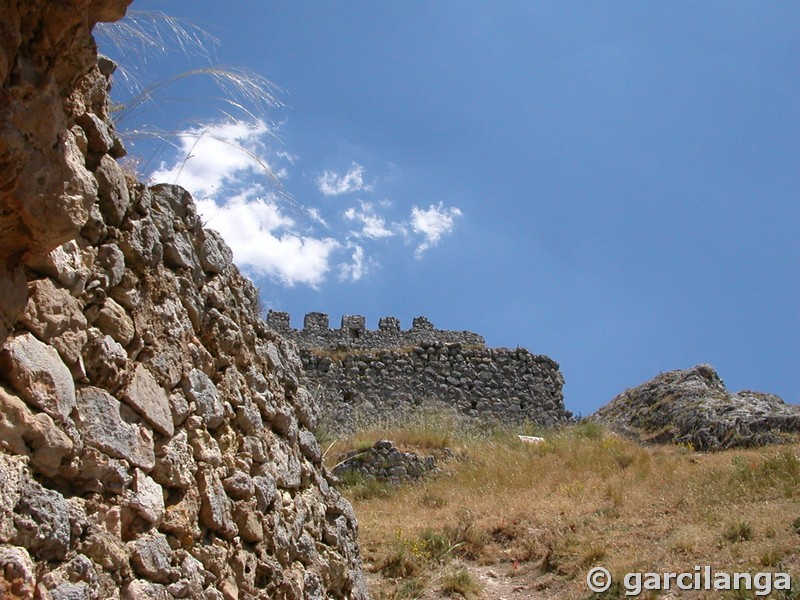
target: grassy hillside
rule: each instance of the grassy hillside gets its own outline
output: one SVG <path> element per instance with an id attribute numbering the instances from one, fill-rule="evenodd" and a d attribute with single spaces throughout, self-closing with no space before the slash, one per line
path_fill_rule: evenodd
<path id="1" fill-rule="evenodd" d="M 789 571 L 800 581 L 800 445 L 787 445 L 700 455 L 691 448 L 663 446 L 643 447 L 609 433 L 600 426 L 586 423 L 542 433 L 547 442 L 537 445 L 521 444 L 515 434 L 536 432 L 468 429 L 444 417 L 433 417 L 403 429 L 369 431 L 331 443 L 325 458 L 332 467 L 343 450 L 365 447 L 378 439 L 390 439 L 404 450 L 437 455 L 443 473 L 421 484 L 395 488 L 353 477 L 343 481 L 344 492 L 353 503 L 360 525 L 360 538 L 376 598 L 436 598 L 447 595 L 481 598 L 592 598 L 584 580 L 590 568 L 601 564 L 619 579 L 627 572 L 692 572 L 696 565 L 710 565 L 719 572 Z M 661 597 L 728 598 L 765 597 L 738 592 L 672 592 Z M 625 589 L 617 585 L 600 597 L 625 597 Z M 800 598 L 797 580 L 794 592 L 772 594 L 777 598 Z"/>

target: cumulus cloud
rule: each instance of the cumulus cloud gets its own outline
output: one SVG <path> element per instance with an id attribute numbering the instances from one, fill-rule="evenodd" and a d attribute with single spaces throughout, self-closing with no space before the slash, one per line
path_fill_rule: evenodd
<path id="1" fill-rule="evenodd" d="M 363 176 L 364 168 L 357 163 L 353 162 L 352 166 L 346 174 L 340 176 L 335 171 L 324 171 L 317 179 L 318 190 L 327 196 L 334 196 L 363 190 L 368 191 L 372 188 L 364 183 Z"/>
<path id="2" fill-rule="evenodd" d="M 233 251 L 235 262 L 241 267 L 256 274 L 265 275 L 291 286 L 300 283 L 316 286 L 322 283 L 331 268 L 332 254 L 342 245 L 334 239 L 299 235 L 292 232 L 293 220 L 283 215 L 274 200 L 262 198 L 248 200 L 240 195 L 220 204 L 211 199 L 196 200 L 199 212 L 209 228 L 218 230 Z"/>
<path id="3" fill-rule="evenodd" d="M 172 162 L 164 162 L 151 176 L 151 180 L 182 185 L 194 196 L 198 211 L 207 227 L 218 231 L 232 250 L 236 264 L 254 275 L 268 276 L 289 286 L 304 284 L 316 287 L 322 283 L 335 264 L 334 253 L 344 247 L 342 243 L 331 237 L 298 234 L 296 221 L 284 213 L 278 196 L 267 191 L 269 178 L 287 176 L 284 169 L 267 168 L 264 142 L 271 133 L 264 123 L 226 122 L 186 131 L 178 136 L 179 144 Z"/>
<path id="4" fill-rule="evenodd" d="M 385 219 L 376 213 L 373 204 L 361 201 L 359 210 L 354 207 L 349 208 L 342 214 L 347 220 L 358 222 L 361 226 L 361 230 L 350 232 L 356 237 L 364 237 L 374 239 L 389 237 L 395 235 L 391 230 L 387 228 Z"/>
<path id="5" fill-rule="evenodd" d="M 249 176 L 266 176 L 269 172 L 278 177 L 286 174 L 275 170 L 261 157 L 264 142 L 271 132 L 264 122 L 247 123 L 230 121 L 187 130 L 179 134 L 176 160 L 169 164 L 162 162 L 159 168 L 151 174 L 152 180 L 180 185 L 188 190 L 196 197 L 212 196 L 223 187 Z"/>
<path id="6" fill-rule="evenodd" d="M 411 227 L 414 233 L 422 236 L 423 240 L 416 248 L 415 255 L 419 259 L 426 250 L 436 245 L 444 235 L 449 234 L 453 230 L 456 218 L 462 215 L 462 211 L 456 207 L 444 207 L 441 201 L 436 205 L 431 205 L 426 209 L 421 209 L 416 206 L 412 206 L 411 217 Z"/>
<path id="7" fill-rule="evenodd" d="M 373 262 L 371 259 L 366 258 L 364 249 L 361 245 L 350 243 L 347 248 L 352 249 L 351 262 L 340 265 L 340 280 L 358 281 L 366 274 Z"/>
<path id="8" fill-rule="evenodd" d="M 253 123 L 229 122 L 190 129 L 177 136 L 178 141 L 172 160 L 163 162 L 150 176 L 153 181 L 180 184 L 192 193 L 205 226 L 219 231 L 233 252 L 235 262 L 253 277 L 266 276 L 287 286 L 304 285 L 319 287 L 332 275 L 342 281 L 354 282 L 362 280 L 379 264 L 376 255 L 377 241 L 398 238 L 415 239 L 417 243 L 414 253 L 417 258 L 451 232 L 462 210 L 439 203 L 424 209 L 414 205 L 408 218 L 392 219 L 386 215 L 397 212 L 397 205 L 389 200 L 353 200 L 349 208 L 328 206 L 324 215 L 320 207 L 290 207 L 274 187 L 276 179 L 288 178 L 297 157 L 285 152 L 269 151 L 273 132 L 261 121 Z M 327 170 L 317 180 L 318 189 L 328 197 L 361 191 L 367 195 L 373 189 L 364 183 L 364 168 L 354 161 L 351 168 L 343 175 Z M 381 252 L 391 251 L 389 245 L 381 244 Z"/>

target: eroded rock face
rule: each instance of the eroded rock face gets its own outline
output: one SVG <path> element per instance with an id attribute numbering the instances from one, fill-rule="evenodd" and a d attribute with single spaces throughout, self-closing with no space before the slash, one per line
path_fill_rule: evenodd
<path id="1" fill-rule="evenodd" d="M 301 364 L 292 347 L 258 317 L 258 292 L 232 263 L 232 254 L 217 233 L 204 231 L 188 192 L 174 186 L 147 187 L 125 176 L 115 160 L 125 152 L 108 118 L 109 64 L 100 69 L 90 31 L 94 22 L 121 18 L 130 0 L 12 0 L 0 4 L 0 297 L 0 597 L 105 599 L 176 598 L 336 598 L 367 599 L 352 509 L 330 485 L 312 430 L 318 413 L 311 395 L 299 385 Z"/>
<path id="2" fill-rule="evenodd" d="M 718 450 L 726 448 L 756 446 L 795 439 L 800 435 L 800 407 L 786 404 L 776 395 L 747 391 L 735 393 L 727 391 L 720 377 L 711 366 L 705 364 L 689 369 L 666 372 L 639 386 L 625 391 L 589 418 L 643 442 L 687 444 L 698 450 Z"/>

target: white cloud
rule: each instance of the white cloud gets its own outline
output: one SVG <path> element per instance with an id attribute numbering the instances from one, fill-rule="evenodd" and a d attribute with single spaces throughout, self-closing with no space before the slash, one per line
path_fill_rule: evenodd
<path id="1" fill-rule="evenodd" d="M 295 223 L 291 219 L 281 214 L 280 210 L 273 200 L 262 198 L 247 200 L 240 196 L 220 204 L 211 199 L 196 200 L 199 212 L 209 228 L 219 231 L 233 252 L 235 262 L 244 269 L 279 280 L 290 286 L 300 283 L 316 286 L 323 282 L 331 267 L 332 253 L 342 246 L 339 242 L 331 238 L 318 238 L 293 234 L 289 228 Z"/>
<path id="2" fill-rule="evenodd" d="M 271 132 L 261 120 L 254 123 L 228 122 L 188 130 L 177 135 L 178 147 L 176 160 L 171 166 L 164 163 L 150 176 L 154 181 L 171 183 L 181 185 L 196 197 L 210 196 L 218 192 L 223 185 L 228 185 L 248 175 L 260 175 L 267 178 L 271 170 L 277 178 L 286 175 L 280 171 L 272 171 L 272 167 L 259 155 L 263 149 L 263 141 Z"/>
<path id="3" fill-rule="evenodd" d="M 351 258 L 351 262 L 340 265 L 340 279 L 344 280 L 357 281 L 361 279 L 367 272 L 369 268 L 373 263 L 372 259 L 365 258 L 365 253 L 362 246 L 355 244 L 348 244 L 348 248 L 353 250 Z"/>
<path id="4" fill-rule="evenodd" d="M 417 258 L 451 232 L 462 211 L 455 207 L 446 207 L 440 202 L 425 209 L 413 206 L 409 219 L 391 220 L 385 215 L 396 213 L 396 205 L 387 199 L 370 202 L 359 200 L 340 214 L 342 218 L 328 222 L 319 208 L 294 205 L 294 210 L 290 210 L 278 191 L 274 191 L 275 178 L 288 179 L 297 156 L 271 150 L 266 142 L 273 132 L 262 122 L 251 123 L 229 122 L 188 130 L 177 136 L 178 143 L 172 161 L 162 162 L 150 179 L 181 185 L 192 193 L 205 226 L 219 231 L 233 251 L 235 262 L 253 277 L 266 276 L 287 286 L 301 284 L 319 288 L 331 274 L 343 281 L 356 282 L 364 279 L 378 263 L 371 243 L 394 238 L 415 239 L 417 244 L 414 253 Z M 354 162 L 345 175 L 326 170 L 317 180 L 319 190 L 326 195 L 338 195 L 361 191 L 370 192 L 372 188 L 364 183 L 364 167 Z M 381 252 L 391 251 L 389 245 L 381 244 Z"/>
<path id="5" fill-rule="evenodd" d="M 311 219 L 316 222 L 327 228 L 330 227 L 326 221 L 322 216 L 318 208 L 313 207 L 307 209 L 308 214 Z"/>
<path id="6" fill-rule="evenodd" d="M 266 192 L 267 180 L 271 178 L 265 169 L 267 163 L 263 156 L 265 148 L 264 140 L 271 133 L 263 122 L 252 123 L 228 122 L 190 130 L 178 135 L 179 144 L 173 163 L 161 163 L 158 170 L 151 174 L 151 179 L 181 185 L 192 194 L 205 226 L 218 231 L 232 249 L 235 261 L 239 266 L 255 275 L 265 275 L 291 286 L 299 283 L 314 286 L 322 283 L 334 264 L 334 253 L 344 245 L 333 238 L 298 234 L 296 221 L 282 212 L 279 197 Z M 285 169 L 272 170 L 272 174 L 280 178 L 289 176 Z"/>
<path id="7" fill-rule="evenodd" d="M 462 211 L 456 207 L 444 207 L 441 201 L 436 205 L 432 205 L 427 209 L 421 209 L 416 206 L 412 206 L 411 217 L 411 225 L 413 232 L 423 236 L 423 240 L 416 249 L 415 254 L 419 258 L 428 249 L 436 245 L 444 235 L 449 233 L 453 230 L 456 218 L 462 215 Z"/>
<path id="8" fill-rule="evenodd" d="M 372 204 L 366 202 L 360 201 L 360 211 L 353 207 L 348 208 L 343 214 L 346 219 L 359 222 L 362 226 L 360 231 L 350 232 L 356 237 L 365 237 L 375 239 L 389 237 L 395 235 L 391 230 L 387 228 L 385 219 L 376 213 Z"/>
<path id="9" fill-rule="evenodd" d="M 345 175 L 341 176 L 333 171 L 325 171 L 317 179 L 318 190 L 327 196 L 339 195 L 363 190 L 367 191 L 371 190 L 371 186 L 365 185 L 363 179 L 364 167 L 354 162 L 351 168 Z"/>

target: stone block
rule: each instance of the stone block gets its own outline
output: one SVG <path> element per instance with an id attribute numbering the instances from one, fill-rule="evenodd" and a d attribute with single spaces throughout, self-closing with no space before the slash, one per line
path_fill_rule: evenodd
<path id="1" fill-rule="evenodd" d="M 71 535 L 68 504 L 62 495 L 55 491 L 44 488 L 38 482 L 30 480 L 24 485 L 15 509 L 15 523 L 16 533 L 12 541 L 16 544 L 23 546 L 39 560 L 48 561 L 63 561 L 70 547 Z"/>
<path id="2" fill-rule="evenodd" d="M 28 286 L 29 298 L 26 309 L 20 317 L 20 322 L 40 340 L 56 348 L 67 366 L 75 373 L 83 371 L 81 352 L 87 340 L 86 331 L 88 324 L 84 315 L 82 304 L 65 289 L 56 287 L 50 279 L 31 281 Z"/>
<path id="3" fill-rule="evenodd" d="M 203 372 L 195 368 L 190 371 L 182 380 L 182 386 L 188 400 L 194 402 L 196 407 L 196 412 L 210 429 L 214 429 L 220 425 L 224 417 L 224 409 L 216 387 L 211 379 Z"/>
<path id="4" fill-rule="evenodd" d="M 77 396 L 76 424 L 86 443 L 116 458 L 122 458 L 147 471 L 151 470 L 155 464 L 154 445 L 152 433 L 148 428 L 139 423 L 134 413 L 115 398 L 103 390 L 95 387 L 86 387 L 79 390 Z"/>
<path id="5" fill-rule="evenodd" d="M 159 433 L 166 436 L 173 436 L 174 428 L 169 399 L 164 389 L 160 386 L 147 368 L 141 364 L 136 364 L 131 380 L 121 393 L 122 399 Z"/>
<path id="6" fill-rule="evenodd" d="M 220 479 L 215 470 L 204 468 L 198 472 L 197 479 L 201 499 L 200 518 L 202 525 L 220 534 L 227 539 L 232 539 L 238 532 L 232 513 L 232 503 L 226 494 Z"/>
<path id="7" fill-rule="evenodd" d="M 52 477 L 58 472 L 62 459 L 71 453 L 73 444 L 69 437 L 57 427 L 50 416 L 45 413 L 34 414 L 22 400 L 0 387 L 0 445 L 14 454 L 31 457 L 31 463 L 34 468 L 44 474 Z"/>
<path id="8" fill-rule="evenodd" d="M 112 299 L 108 298 L 103 305 L 98 314 L 93 324 L 104 333 L 112 337 L 123 346 L 127 346 L 133 339 L 135 332 L 133 321 L 128 315 L 124 308 Z"/>
<path id="9" fill-rule="evenodd" d="M 32 406 L 44 411 L 61 422 L 68 417 L 76 402 L 75 387 L 70 371 L 63 362 L 55 349 L 43 343 L 30 334 L 26 333 L 10 339 L 0 356 L 0 364 L 6 377 L 16 391 Z"/>

